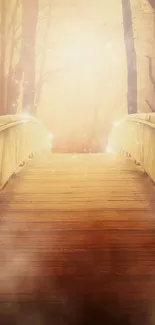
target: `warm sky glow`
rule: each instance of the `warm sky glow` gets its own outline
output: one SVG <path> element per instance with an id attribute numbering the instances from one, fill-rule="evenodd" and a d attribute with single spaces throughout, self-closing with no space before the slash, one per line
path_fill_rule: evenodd
<path id="1" fill-rule="evenodd" d="M 126 84 L 121 82 L 126 78 L 126 62 L 123 39 L 122 20 L 121 4 L 112 5 L 112 0 L 104 9 L 103 1 L 97 1 L 88 2 L 75 1 L 71 4 L 69 0 L 66 4 L 59 0 L 59 6 L 55 0 L 55 13 L 53 18 L 49 35 L 49 46 L 46 64 L 46 70 L 52 69 L 53 73 L 50 82 L 44 88 L 44 94 L 42 98 L 42 104 L 40 108 L 42 117 L 51 125 L 54 132 L 69 134 L 73 132 L 79 132 L 88 133 L 93 121 L 95 108 L 99 109 L 99 120 L 103 119 L 106 115 L 108 125 L 107 110 L 107 103 L 109 106 L 109 115 L 113 114 L 114 106 L 119 106 L 120 112 L 125 111 Z M 115 86 L 117 79 L 117 90 Z M 61 115 L 62 121 L 60 120 Z"/>
<path id="2" fill-rule="evenodd" d="M 114 121 L 118 120 L 128 112 L 131 104 L 131 111 L 134 105 L 138 111 L 150 112 L 150 107 L 154 107 L 155 94 L 149 71 L 149 58 L 151 58 L 152 70 L 155 66 L 154 53 L 154 12 L 147 0 L 107 0 L 54 0 L 50 1 L 40 0 L 36 20 L 36 36 L 33 41 L 35 45 L 31 44 L 31 38 L 33 23 L 30 10 L 35 7 L 30 0 L 23 0 L 15 11 L 16 0 L 11 0 L 11 7 L 7 0 L 6 39 L 6 58 L 5 62 L 6 74 L 9 74 L 12 68 L 16 68 L 16 73 L 13 77 L 11 82 L 19 84 L 19 91 L 17 113 L 21 112 L 23 108 L 28 112 L 30 105 L 23 106 L 23 91 L 27 81 L 25 76 L 29 69 L 29 81 L 31 85 L 31 69 L 37 67 L 33 74 L 34 80 L 33 84 L 37 111 L 37 115 L 42 118 L 53 134 L 65 136 L 65 135 L 76 136 L 85 134 L 89 136 L 93 129 L 95 123 L 99 138 L 107 134 Z M 29 65 L 29 58 L 25 59 L 25 71 L 22 75 L 22 63 L 21 55 L 22 15 L 22 2 L 27 6 L 27 24 L 29 31 L 26 46 L 34 49 L 35 57 Z M 125 26 L 124 17 L 126 10 L 131 12 L 131 19 L 126 19 L 130 26 Z M 15 12 L 15 24 L 10 29 L 11 16 Z M 12 99 L 10 104 L 12 108 L 16 110 L 16 104 Z M 37 89 L 40 79 L 41 87 Z M 130 69 L 130 78 L 127 75 Z M 12 38 L 15 33 L 16 37 Z M 31 25 L 29 25 L 31 17 Z M 130 87 L 128 83 L 130 79 Z"/>

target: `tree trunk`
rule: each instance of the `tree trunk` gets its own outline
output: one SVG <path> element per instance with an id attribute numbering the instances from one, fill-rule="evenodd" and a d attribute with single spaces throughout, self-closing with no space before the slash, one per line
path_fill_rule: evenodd
<path id="1" fill-rule="evenodd" d="M 45 64 L 46 62 L 47 45 L 48 41 L 48 34 L 50 29 L 51 17 L 51 11 L 52 7 L 51 0 L 48 0 L 48 5 L 47 3 L 48 9 L 48 14 L 47 19 L 46 26 L 43 43 L 42 46 L 42 54 L 41 58 L 40 73 L 38 82 L 36 90 L 36 97 L 35 101 L 37 107 L 38 106 L 40 101 L 41 96 L 44 83 Z"/>
<path id="2" fill-rule="evenodd" d="M 17 20 L 18 16 L 17 14 L 18 12 L 18 8 L 20 4 L 20 0 L 16 0 L 11 18 L 10 27 L 10 33 L 8 37 L 10 37 L 10 45 L 9 62 L 9 66 L 7 78 L 7 112 L 8 110 L 10 114 L 16 114 L 18 109 L 18 101 L 20 88 L 21 74 L 19 71 L 20 61 L 20 57 L 18 64 L 17 63 L 15 67 L 13 67 L 13 60 L 14 54 L 16 51 L 16 42 L 19 38 L 20 40 L 21 35 L 17 37 L 16 33 L 17 25 L 19 29 L 20 25 L 21 27 L 21 22 Z M 20 66 L 20 70 L 21 72 L 21 68 Z"/>
<path id="3" fill-rule="evenodd" d="M 22 24 L 22 66 L 24 78 L 23 79 L 23 100 L 22 104 L 23 108 L 23 111 L 29 112 L 33 115 L 37 114 L 36 113 L 36 108 L 34 104 L 35 94 L 35 81 L 36 59 L 35 47 L 36 43 L 36 32 L 38 15 L 39 5 L 39 0 L 22 0 L 23 11 Z"/>
<path id="4" fill-rule="evenodd" d="M 131 7 L 130 0 L 122 0 L 123 21 L 124 33 L 124 40 L 126 53 L 127 63 L 128 83 L 127 103 L 128 105 L 128 114 L 138 113 L 137 112 L 137 69 L 136 54 L 133 31 L 132 20 Z"/>
<path id="5" fill-rule="evenodd" d="M 155 0 L 148 0 L 149 3 L 154 10 L 155 8 Z"/>
<path id="6" fill-rule="evenodd" d="M 0 23 L 1 29 L 0 28 L 1 33 L 0 56 L 0 115 L 4 115 L 6 110 L 5 103 L 5 65 L 6 52 L 5 45 L 5 40 L 6 22 L 6 1 L 4 0 L 0 0 L 0 15 L 1 15 L 0 19 Z"/>

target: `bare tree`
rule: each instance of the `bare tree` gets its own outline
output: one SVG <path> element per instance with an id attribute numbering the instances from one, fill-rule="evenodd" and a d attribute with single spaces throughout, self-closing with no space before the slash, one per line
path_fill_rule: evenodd
<path id="1" fill-rule="evenodd" d="M 137 111 L 137 70 L 136 53 L 134 41 L 133 29 L 132 20 L 131 5 L 130 0 L 122 0 L 123 23 L 124 31 L 124 40 L 126 53 L 127 63 L 128 83 L 128 91 L 127 98 L 128 110 L 128 114 L 136 113 Z"/>
<path id="2" fill-rule="evenodd" d="M 22 46 L 21 61 L 23 76 L 23 100 L 22 104 L 23 108 L 23 111 L 27 111 L 34 115 L 36 114 L 36 107 L 34 103 L 35 95 L 35 83 L 36 61 L 36 53 L 35 49 L 36 41 L 36 35 L 37 23 L 39 8 L 39 0 L 22 0 L 23 13 L 22 22 Z"/>
<path id="3" fill-rule="evenodd" d="M 155 9 L 155 0 L 148 0 L 148 1 L 151 6 L 151 7 Z"/>
<path id="4" fill-rule="evenodd" d="M 37 107 L 38 106 L 40 101 L 42 90 L 45 80 L 46 82 L 47 77 L 45 73 L 45 66 L 47 50 L 48 38 L 49 31 L 50 29 L 51 19 L 51 15 L 52 9 L 51 0 L 47 0 L 47 1 L 44 6 L 44 10 L 46 6 L 48 14 L 46 20 L 46 26 L 43 41 L 42 45 L 41 62 L 39 74 L 39 79 L 36 88 L 36 97 L 35 101 Z"/>
<path id="5" fill-rule="evenodd" d="M 17 54 L 19 46 L 18 46 L 21 36 L 20 32 L 21 24 L 18 14 L 18 10 L 21 2 L 21 0 L 16 0 L 13 2 L 14 6 L 10 6 L 10 2 L 7 0 L 0 0 L 1 30 L 1 41 L 0 48 L 1 46 L 0 57 L 0 110 L 1 108 L 0 114 L 12 114 L 16 113 L 17 109 L 19 93 L 20 83 L 20 78 L 18 78 L 20 61 L 20 53 L 19 56 L 19 62 L 17 63 L 14 62 L 14 57 L 17 58 Z"/>
<path id="6" fill-rule="evenodd" d="M 10 39 L 11 47 L 10 45 L 9 58 L 9 63 L 7 79 L 7 111 L 12 114 L 17 112 L 18 106 L 18 101 L 20 89 L 21 75 L 21 73 L 19 73 L 19 65 L 21 65 L 20 60 L 21 62 L 20 53 L 19 54 L 19 61 L 14 67 L 13 60 L 15 52 L 17 55 L 18 48 L 18 44 L 21 39 L 21 33 L 18 33 L 21 28 L 21 23 L 22 22 L 18 21 L 18 17 L 17 12 L 20 5 L 20 0 L 16 0 L 15 3 L 11 17 L 9 26 L 8 31 L 8 36 Z"/>
<path id="7" fill-rule="evenodd" d="M 0 55 L 0 113 L 1 115 L 5 114 L 6 108 L 5 98 L 6 98 L 5 79 L 5 63 L 6 51 L 5 42 L 6 24 L 6 1 L 4 0 L 0 0 L 0 30 L 1 34 Z"/>
<path id="8" fill-rule="evenodd" d="M 155 80 L 153 74 L 152 58 L 153 57 L 147 56 L 146 57 L 148 60 L 149 76 L 150 82 L 151 82 L 154 93 L 155 93 Z M 150 104 L 149 100 L 146 100 L 146 102 L 148 106 L 151 111 L 151 112 L 155 112 L 155 108 Z"/>

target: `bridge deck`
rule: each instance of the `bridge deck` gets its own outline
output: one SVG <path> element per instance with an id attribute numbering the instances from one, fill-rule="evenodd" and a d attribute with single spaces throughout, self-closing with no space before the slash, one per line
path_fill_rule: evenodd
<path id="1" fill-rule="evenodd" d="M 29 299 L 33 299 L 32 290 L 42 292 L 42 296 L 49 297 L 49 289 L 42 290 L 43 283 L 36 284 L 35 278 L 39 275 L 47 275 L 51 274 L 61 278 L 61 287 L 66 288 L 67 292 L 75 292 L 80 295 L 85 291 L 89 292 L 91 297 L 99 297 L 103 292 L 119 293 L 125 304 L 126 299 L 130 300 L 139 299 L 147 298 L 148 292 L 150 297 L 152 283 L 149 278 L 153 274 L 155 267 L 155 192 L 153 184 L 144 173 L 129 160 L 112 156 L 107 154 L 103 155 L 83 154 L 76 155 L 66 154 L 48 154 L 44 156 L 39 156 L 29 161 L 22 171 L 11 179 L 1 194 L 0 265 L 0 299 L 17 299 L 16 291 L 22 300 L 28 294 Z M 137 276 L 144 276 L 142 285 L 138 280 Z M 52 294 L 54 289 L 50 287 L 50 300 Z M 108 290 L 104 283 L 108 284 Z"/>
<path id="2" fill-rule="evenodd" d="M 2 194 L 3 206 L 10 213 L 16 212 L 24 214 L 34 211 L 38 212 L 67 211 L 78 211 L 99 210 L 103 212 L 112 210 L 122 212 L 125 210 L 131 211 L 135 210 L 136 215 L 140 211 L 144 211 L 149 212 L 154 201 L 154 189 L 152 184 L 136 166 L 128 159 L 120 158 L 107 154 L 99 155 L 91 154 L 81 154 L 77 155 L 65 154 L 47 154 L 43 157 L 39 156 L 31 160 L 25 166 L 21 172 L 11 179 Z"/>

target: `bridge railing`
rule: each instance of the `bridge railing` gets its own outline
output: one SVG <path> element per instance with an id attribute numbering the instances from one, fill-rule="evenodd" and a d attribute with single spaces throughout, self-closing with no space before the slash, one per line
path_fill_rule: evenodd
<path id="1" fill-rule="evenodd" d="M 27 161 L 29 157 L 38 152 L 44 149 L 49 148 L 50 142 L 48 137 L 48 133 L 41 121 L 29 116 L 7 115 L 9 116 L 0 116 L 0 190 L 11 176 L 17 169 L 20 165 Z"/>
<path id="2" fill-rule="evenodd" d="M 110 134 L 108 146 L 110 150 L 113 150 L 118 153 L 122 152 L 129 156 L 136 162 L 141 165 L 146 172 L 155 183 L 155 112 L 150 114 L 136 114 L 130 115 L 126 117 L 119 122 L 114 123 L 114 126 Z"/>

